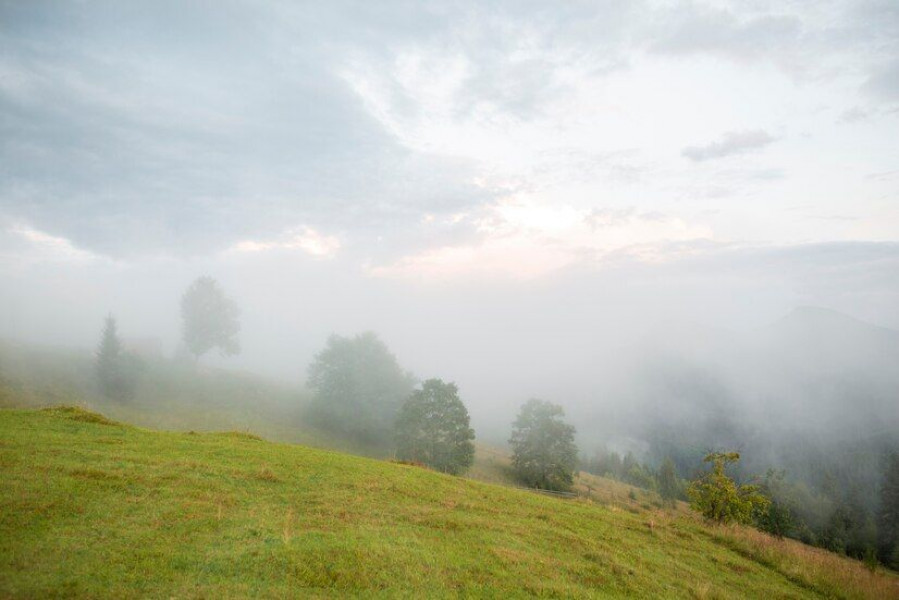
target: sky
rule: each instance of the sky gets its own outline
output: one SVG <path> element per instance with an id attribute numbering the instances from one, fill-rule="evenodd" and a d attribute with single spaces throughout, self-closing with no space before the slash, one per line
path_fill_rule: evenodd
<path id="1" fill-rule="evenodd" d="M 197 275 L 211 274 L 243 308 L 243 354 L 222 363 L 302 382 L 309 359 L 331 334 L 377 330 L 405 365 L 423 376 L 445 376 L 479 399 L 553 391 L 546 383 L 615 356 L 621 347 L 670 321 L 700 322 L 707 327 L 758 328 L 805 304 L 831 308 L 875 324 L 899 329 L 899 4 L 892 0 L 692 2 L 193 2 L 0 2 L 0 337 L 54 344 L 93 346 L 106 313 L 115 313 L 124 335 L 161 338 L 170 349 L 178 342 L 180 294 Z"/>

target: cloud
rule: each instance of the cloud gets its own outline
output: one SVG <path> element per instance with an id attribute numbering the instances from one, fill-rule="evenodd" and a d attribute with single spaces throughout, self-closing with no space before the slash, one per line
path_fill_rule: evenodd
<path id="1" fill-rule="evenodd" d="M 58 263 L 74 265 L 81 265 L 93 263 L 102 260 L 98 255 L 78 247 L 67 238 L 50 234 L 23 223 L 10 223 L 5 230 L 5 235 L 0 235 L 0 258 L 13 262 L 28 264 L 39 262 Z"/>
<path id="2" fill-rule="evenodd" d="M 3 5 L 15 26 L 0 41 L 6 51 L 0 62 L 0 109 L 4 116 L 0 138 L 0 213 L 62 234 L 79 246 L 107 256 L 126 257 L 163 253 L 183 257 L 217 252 L 240 241 L 277 235 L 285 222 L 311 223 L 329 229 L 352 230 L 362 236 L 382 223 L 416 223 L 422 212 L 454 212 L 481 200 L 485 191 L 472 185 L 459 162 L 408 152 L 371 116 L 337 73 L 349 47 L 340 23 L 330 13 L 293 15 L 293 20 L 274 22 L 279 9 L 254 11 L 237 2 L 204 17 L 201 8 L 186 22 L 153 2 L 111 12 L 71 9 L 26 11 Z M 179 34 L 163 38 L 150 22 L 164 22 Z M 268 35 L 245 39 L 244 24 L 266 31 Z M 306 29 L 318 18 L 328 21 L 322 30 L 307 35 Z M 129 23 L 127 36 L 117 20 Z"/>
<path id="3" fill-rule="evenodd" d="M 875 70 L 867 79 L 862 87 L 862 91 L 879 100 L 890 102 L 899 102 L 899 60 L 895 60 L 890 63 L 884 65 Z"/>
<path id="4" fill-rule="evenodd" d="M 580 209 L 565 205 L 544 205 L 507 199 L 474 220 L 481 239 L 462 244 L 428 249 L 384 265 L 370 266 L 366 272 L 375 277 L 432 281 L 500 277 L 516 280 L 526 280 L 541 277 L 571 266 L 598 266 L 608 261 L 619 261 L 625 258 L 642 262 L 663 262 L 681 257 L 699 248 L 682 242 L 705 242 L 712 238 L 712 232 L 706 227 L 688 224 L 679 219 L 655 212 L 646 213 L 632 209 Z"/>
<path id="5" fill-rule="evenodd" d="M 597 202 L 668 212 L 672 191 L 693 177 L 676 155 L 687 139 L 729 130 L 747 121 L 776 132 L 789 118 L 814 131 L 817 102 L 839 110 L 858 101 L 840 96 L 870 75 L 866 90 L 889 98 L 897 10 L 889 1 L 808 6 L 716 2 L 714 8 L 696 3 L 627 2 L 546 4 L 537 2 L 376 3 L 333 2 L 311 8 L 275 1 L 262 7 L 226 0 L 215 12 L 199 2 L 175 11 L 169 3 L 137 2 L 107 6 L 0 2 L 0 21 L 8 24 L 0 39 L 0 214 L 30 224 L 95 254 L 129 260 L 153 254 L 189 259 L 218 254 L 239 244 L 283 243 L 285 224 L 303 223 L 317 231 L 340 231 L 340 254 L 379 265 L 441 247 L 462 247 L 483 235 L 472 220 L 437 231 L 422 224 L 426 214 L 442 223 L 455 214 L 479 214 L 509 194 L 529 194 L 543 204 L 561 202 L 582 212 Z M 758 131 L 734 134 L 708 146 L 683 149 L 688 159 L 705 160 L 760 148 L 774 141 Z M 782 112 L 736 96 L 746 89 L 750 96 L 790 97 Z M 783 67 L 814 72 L 805 90 L 782 78 Z M 794 154 L 782 170 L 790 185 L 804 158 Z M 712 181 L 707 195 L 732 193 L 733 187 Z M 690 94 L 670 96 L 672 85 L 690 85 Z M 696 103 L 711 99 L 700 115 Z M 870 120 L 890 118 L 884 110 Z"/>
<path id="6" fill-rule="evenodd" d="M 786 49 L 798 44 L 803 28 L 802 21 L 794 15 L 784 14 L 739 14 L 727 8 L 717 8 L 694 4 L 688 4 L 667 11 L 663 21 L 666 25 L 664 32 L 651 46 L 653 51 L 666 54 L 683 55 L 702 53 L 722 55 L 743 61 L 773 54 L 783 54 Z"/>
<path id="7" fill-rule="evenodd" d="M 726 133 L 717 141 L 705 145 L 685 147 L 682 151 L 682 156 L 698 162 L 713 159 L 717 159 L 742 154 L 763 148 L 775 142 L 776 138 L 762 130 L 750 130 L 752 131 L 732 132 Z"/>
<path id="8" fill-rule="evenodd" d="M 243 253 L 256 253 L 274 250 L 300 250 L 314 257 L 327 258 L 334 256 L 341 247 L 340 240 L 335 236 L 321 234 L 309 226 L 289 230 L 276 239 L 267 241 L 249 240 L 240 241 L 230 248 L 230 252 Z"/>

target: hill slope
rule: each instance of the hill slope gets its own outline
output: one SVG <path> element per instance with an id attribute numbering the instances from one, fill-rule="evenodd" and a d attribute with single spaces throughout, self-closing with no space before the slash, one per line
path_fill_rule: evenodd
<path id="1" fill-rule="evenodd" d="M 203 434 L 156 432 L 113 423 L 96 414 L 68 407 L 38 411 L 0 410 L 0 597 L 162 597 L 455 596 L 504 597 L 533 594 L 563 597 L 698 597 L 819 598 L 822 588 L 791 573 L 766 566 L 734 541 L 687 518 L 606 508 L 585 500 L 567 501 L 444 475 L 418 468 L 303 447 L 265 442 L 243 433 Z M 896 591 L 895 578 L 868 576 L 857 568 L 875 598 Z"/>

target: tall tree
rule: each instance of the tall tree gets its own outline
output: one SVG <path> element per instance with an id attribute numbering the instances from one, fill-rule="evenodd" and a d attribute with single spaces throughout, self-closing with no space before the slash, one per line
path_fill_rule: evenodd
<path id="1" fill-rule="evenodd" d="M 467 409 L 458 396 L 457 386 L 452 383 L 445 383 L 439 379 L 430 379 L 423 383 L 421 389 L 415 391 L 403 405 L 398 416 L 396 428 L 398 458 L 420 462 L 438 470 L 457 475 L 472 465 L 474 457 L 474 434 Z"/>
<path id="2" fill-rule="evenodd" d="M 665 502 L 673 504 L 677 498 L 681 496 L 681 487 L 678 479 L 674 462 L 671 458 L 667 458 L 660 467 L 658 479 L 659 481 L 659 493 Z"/>
<path id="3" fill-rule="evenodd" d="M 240 353 L 240 345 L 236 335 L 240 332 L 239 310 L 235 302 L 226 296 L 213 277 L 204 276 L 196 279 L 183 294 L 181 301 L 181 308 L 183 331 L 183 342 L 196 359 L 215 347 L 226 357 Z"/>
<path id="4" fill-rule="evenodd" d="M 313 360 L 308 369 L 308 384 L 314 395 L 308 409 L 310 421 L 339 435 L 369 444 L 386 448 L 393 440 L 394 425 L 400 405 L 410 394 L 414 385 L 414 377 L 400 367 L 394 356 L 376 334 L 369 332 L 352 337 L 330 336 L 326 346 Z"/>
<path id="5" fill-rule="evenodd" d="M 543 489 L 562 490 L 569 488 L 573 482 L 573 476 L 577 463 L 578 450 L 574 440 L 575 428 L 563 421 L 564 411 L 559 405 L 533 398 L 523 405 L 514 423 L 510 442 L 513 452 L 512 462 L 514 470 L 520 479 L 528 485 Z"/>
<path id="6" fill-rule="evenodd" d="M 135 359 L 124 351 L 118 333 L 117 322 L 111 314 L 106 317 L 95 360 L 95 370 L 98 384 L 101 394 L 110 399 L 121 401 L 130 399 L 133 395 L 136 381 L 136 370 Z"/>

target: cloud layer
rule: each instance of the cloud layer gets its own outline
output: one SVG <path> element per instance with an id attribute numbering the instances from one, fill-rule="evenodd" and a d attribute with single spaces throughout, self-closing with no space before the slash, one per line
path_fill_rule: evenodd
<path id="1" fill-rule="evenodd" d="M 701 161 L 728 157 L 762 149 L 777 140 L 762 129 L 753 131 L 731 132 L 724 134 L 720 140 L 704 145 L 686 147 L 681 153 L 686 157 L 695 161 Z"/>
<path id="2" fill-rule="evenodd" d="M 899 168 L 892 141 L 899 135 L 899 98 L 896 93 L 899 13 L 890 1 L 850 1 L 813 5 L 798 3 L 588 3 L 556 6 L 527 2 L 429 4 L 337 2 L 311 8 L 280 1 L 262 6 L 233 0 L 209 7 L 166 2 L 106 3 L 3 3 L 0 11 L 0 214 L 10 240 L 32 230 L 88 256 L 124 261 L 292 253 L 298 261 L 340 257 L 340 266 L 378 277 L 431 273 L 455 277 L 501 272 L 512 277 L 541 277 L 575 265 L 606 266 L 623 253 L 650 261 L 675 259 L 674 246 L 738 245 L 895 240 L 897 179 L 870 177 Z M 607 225 L 599 215 L 626 215 Z"/>

